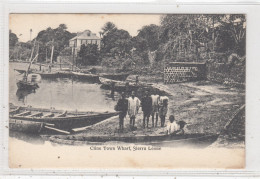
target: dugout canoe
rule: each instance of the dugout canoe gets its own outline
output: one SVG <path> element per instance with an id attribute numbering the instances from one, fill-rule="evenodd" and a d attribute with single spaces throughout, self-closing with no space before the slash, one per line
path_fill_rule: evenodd
<path id="1" fill-rule="evenodd" d="M 174 147 L 186 145 L 204 147 L 208 146 L 218 139 L 219 134 L 203 134 L 198 133 L 194 134 L 180 134 L 171 136 L 165 135 L 159 135 L 153 136 L 149 135 L 137 136 L 119 136 L 121 135 L 115 136 L 79 136 L 71 135 L 63 136 L 59 135 L 51 136 L 48 140 L 55 143 L 66 144 L 71 145 L 80 144 L 78 145 L 91 144 L 100 145 L 109 142 L 115 143 L 119 142 L 132 143 L 140 145 L 150 145 L 164 147 Z"/>
<path id="2" fill-rule="evenodd" d="M 61 130 L 70 131 L 74 128 L 78 128 L 87 126 L 95 124 L 111 117 L 120 114 L 117 112 L 90 112 L 70 111 L 66 111 L 50 109 L 37 108 L 27 107 L 18 107 L 10 104 L 9 119 L 27 121 L 49 124 L 53 125 L 53 127 Z"/>

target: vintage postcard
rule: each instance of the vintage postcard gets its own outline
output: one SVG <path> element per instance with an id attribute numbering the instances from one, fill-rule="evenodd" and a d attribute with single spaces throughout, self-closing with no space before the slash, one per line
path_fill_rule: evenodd
<path id="1" fill-rule="evenodd" d="M 150 169 L 209 168 L 240 169 L 245 167 L 245 96 L 246 42 L 246 14 L 240 14 L 9 14 L 9 168 L 57 168 Z"/>

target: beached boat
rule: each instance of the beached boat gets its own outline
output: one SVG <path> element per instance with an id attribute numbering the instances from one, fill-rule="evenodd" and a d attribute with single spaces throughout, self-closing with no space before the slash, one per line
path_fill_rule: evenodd
<path id="1" fill-rule="evenodd" d="M 104 113 L 96 112 L 90 112 L 68 111 L 56 110 L 39 108 L 25 107 L 19 107 L 11 105 L 10 106 L 9 119 L 16 120 L 24 121 L 33 123 L 28 123 L 28 125 L 35 126 L 35 128 L 38 128 L 40 123 L 44 123 L 44 126 L 48 125 L 48 126 L 52 125 L 55 128 L 62 130 L 69 131 L 73 129 L 74 128 L 78 128 L 87 126 L 95 124 L 113 116 L 118 115 L 118 112 L 102 112 Z"/>
<path id="2" fill-rule="evenodd" d="M 53 136 L 48 139 L 52 142 L 63 144 L 73 145 L 78 144 L 82 145 L 87 144 L 103 144 L 106 142 L 120 142 L 133 143 L 143 145 L 150 145 L 164 147 L 179 147 L 185 145 L 190 145 L 194 146 L 195 145 L 200 147 L 204 147 L 208 146 L 218 139 L 219 134 L 201 134 L 195 133 L 197 134 L 180 134 L 171 136 L 167 135 L 158 135 L 150 136 L 152 135 L 134 136 L 124 136 L 120 135 L 116 136 L 84 136 L 70 135 L 65 137 L 60 135 Z"/>

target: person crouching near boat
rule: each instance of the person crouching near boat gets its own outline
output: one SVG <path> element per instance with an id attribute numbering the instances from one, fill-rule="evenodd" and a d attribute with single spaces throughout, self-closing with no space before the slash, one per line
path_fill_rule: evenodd
<path id="1" fill-rule="evenodd" d="M 147 120 L 146 126 L 147 126 L 148 129 L 149 122 L 149 118 L 151 114 L 152 110 L 152 100 L 151 95 L 150 97 L 148 91 L 145 91 L 145 96 L 141 99 L 141 103 L 143 114 L 143 128 L 145 128 L 145 120 Z"/>
<path id="2" fill-rule="evenodd" d="M 160 96 L 159 101 L 159 114 L 161 121 L 161 127 L 164 127 L 165 123 L 165 119 L 168 111 L 168 104 L 169 98 L 166 96 Z"/>
<path id="3" fill-rule="evenodd" d="M 140 105 L 140 101 L 136 96 L 135 98 L 135 93 L 136 92 L 132 91 L 131 95 L 128 99 L 128 114 L 130 118 L 130 127 L 133 131 L 135 128 L 135 119 L 137 114 L 139 110 Z"/>
<path id="4" fill-rule="evenodd" d="M 169 120 L 170 121 L 167 125 L 166 130 L 166 134 L 168 135 L 183 134 L 184 134 L 184 129 L 183 129 L 187 123 L 183 121 L 180 121 L 176 122 L 175 117 L 172 115 L 170 115 Z"/>
<path id="5" fill-rule="evenodd" d="M 157 128 L 158 119 L 159 105 L 159 95 L 153 94 L 155 95 L 151 95 L 152 101 L 152 114 L 151 112 L 152 118 L 152 127 L 154 127 L 154 115 L 156 118 L 155 125 Z"/>
<path id="6" fill-rule="evenodd" d="M 126 116 L 128 109 L 128 99 L 126 99 L 126 96 L 124 92 L 121 94 L 121 98 L 118 101 L 115 107 L 116 112 L 117 111 L 120 111 L 119 116 L 119 131 L 122 132 L 124 128 L 124 119 Z"/>

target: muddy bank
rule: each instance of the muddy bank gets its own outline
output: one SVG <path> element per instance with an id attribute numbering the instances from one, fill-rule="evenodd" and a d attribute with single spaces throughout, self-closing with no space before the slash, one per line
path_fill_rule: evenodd
<path id="1" fill-rule="evenodd" d="M 214 133 L 220 133 L 234 112 L 245 103 L 245 93 L 243 89 L 230 88 L 207 81 L 203 81 L 199 82 L 183 83 L 167 85 L 162 84 L 159 86 L 171 93 L 169 104 L 169 111 L 167 115 L 167 122 L 168 120 L 168 116 L 172 114 L 176 117 L 176 120 L 183 120 L 188 123 L 185 129 L 185 133 L 190 134 L 203 133 L 207 134 Z M 165 133 L 165 128 L 159 127 L 152 128 L 151 118 L 150 116 L 149 128 L 142 129 L 143 122 L 142 117 L 142 112 L 140 111 L 137 117 L 136 122 L 137 130 L 134 131 L 130 130 L 129 123 L 129 117 L 127 116 L 124 122 L 125 128 L 123 132 L 118 132 L 118 117 L 111 118 L 93 126 L 87 128 L 80 133 L 73 135 L 76 136 L 80 136 L 84 137 L 105 135 L 106 136 L 132 136 L 155 135 L 161 135 Z M 158 127 L 160 124 L 160 119 L 158 122 Z"/>

